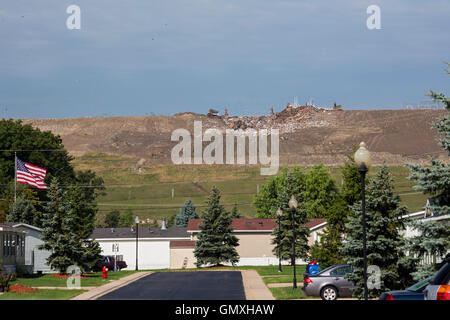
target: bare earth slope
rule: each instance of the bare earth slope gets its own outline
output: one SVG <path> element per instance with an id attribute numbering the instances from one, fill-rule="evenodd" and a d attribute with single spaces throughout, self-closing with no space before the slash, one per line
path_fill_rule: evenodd
<path id="1" fill-rule="evenodd" d="M 66 148 L 76 157 L 91 152 L 99 152 L 139 158 L 141 165 L 152 165 L 171 164 L 171 149 L 177 143 L 170 140 L 173 130 L 180 128 L 186 129 L 193 134 L 193 121 L 202 120 L 203 129 L 216 128 L 222 131 L 231 127 L 239 120 L 248 128 L 262 129 L 271 127 L 280 129 L 280 163 L 308 165 L 322 162 L 328 165 L 341 164 L 346 154 L 352 153 L 352 146 L 364 140 L 373 154 L 374 164 L 379 164 L 384 161 L 391 165 L 400 165 L 407 161 L 422 162 L 427 160 L 430 156 L 443 157 L 444 153 L 437 142 L 435 129 L 431 129 L 432 123 L 445 114 L 445 110 L 408 110 L 336 111 L 307 107 L 289 107 L 281 112 L 271 116 L 251 117 L 212 117 L 191 113 L 185 113 L 172 116 L 156 116 L 58 119 L 25 119 L 24 122 L 60 135 Z"/>

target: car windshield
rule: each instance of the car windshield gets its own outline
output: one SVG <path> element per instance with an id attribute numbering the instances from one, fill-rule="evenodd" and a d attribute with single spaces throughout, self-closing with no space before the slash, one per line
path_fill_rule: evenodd
<path id="1" fill-rule="evenodd" d="M 432 278 L 432 276 L 431 276 L 419 282 L 408 288 L 406 289 L 409 291 L 418 292 L 422 292 L 425 287 L 429 284 L 429 280 L 433 279 Z"/>

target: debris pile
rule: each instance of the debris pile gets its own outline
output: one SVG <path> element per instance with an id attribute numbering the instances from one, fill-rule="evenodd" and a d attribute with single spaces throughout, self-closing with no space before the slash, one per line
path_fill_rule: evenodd
<path id="1" fill-rule="evenodd" d="M 240 129 L 245 130 L 248 128 L 257 129 L 271 129 L 269 128 L 279 129 L 281 133 L 290 133 L 300 129 L 315 127 L 326 127 L 331 125 L 327 117 L 320 116 L 321 114 L 333 112 L 331 109 L 318 108 L 313 106 L 293 106 L 289 103 L 286 108 L 280 112 L 266 116 L 239 116 L 241 117 L 231 116 L 223 119 L 228 128 L 236 130 Z"/>

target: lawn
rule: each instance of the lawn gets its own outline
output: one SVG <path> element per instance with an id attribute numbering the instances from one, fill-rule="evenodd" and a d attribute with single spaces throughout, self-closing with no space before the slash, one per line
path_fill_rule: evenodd
<path id="1" fill-rule="evenodd" d="M 11 284 L 19 284 L 24 285 L 30 287 L 66 287 L 67 283 L 67 279 L 54 277 L 52 274 L 46 274 L 42 275 L 34 275 L 30 277 L 22 277 L 11 283 Z M 103 285 L 107 283 L 112 280 L 116 280 L 135 272 L 137 271 L 126 271 L 122 270 L 117 272 L 108 272 L 108 278 L 103 280 L 101 272 L 95 272 L 84 275 L 87 277 L 81 279 L 81 287 L 94 287 Z"/>
<path id="2" fill-rule="evenodd" d="M 310 297 L 305 295 L 302 290 L 300 285 L 299 287 L 298 285 L 297 289 L 293 289 L 291 285 L 290 287 L 269 288 L 275 298 L 275 299 L 279 300 L 300 299 L 320 299 L 318 298 Z"/>
<path id="3" fill-rule="evenodd" d="M 293 276 L 291 275 L 282 275 L 278 276 L 266 276 L 262 277 L 263 280 L 265 284 L 282 283 L 292 283 L 293 281 Z M 300 278 L 297 274 L 297 281 L 303 281 L 303 275 L 300 275 Z"/>
<path id="4" fill-rule="evenodd" d="M 0 300 L 67 300 L 72 298 L 86 291 L 87 290 L 69 290 L 49 289 L 41 290 L 41 288 L 38 292 L 26 293 L 16 293 L 6 292 L 0 295 Z"/>

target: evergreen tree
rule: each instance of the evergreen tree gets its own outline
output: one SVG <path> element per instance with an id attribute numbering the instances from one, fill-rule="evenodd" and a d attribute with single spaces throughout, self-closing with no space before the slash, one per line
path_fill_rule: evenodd
<path id="1" fill-rule="evenodd" d="M 380 279 L 381 281 L 379 288 L 373 288 L 369 290 L 369 297 L 378 297 L 382 292 L 396 289 L 399 285 L 398 263 L 403 254 L 400 248 L 402 243 L 402 239 L 399 233 L 403 226 L 400 217 L 408 212 L 406 207 L 400 205 L 400 199 L 398 195 L 394 195 L 394 188 L 393 179 L 387 167 L 384 164 L 377 173 L 375 177 L 368 182 L 366 205 L 367 265 L 374 265 L 379 267 L 381 271 Z M 355 214 L 349 217 L 349 221 L 346 225 L 348 233 L 341 249 L 341 253 L 344 257 L 344 261 L 352 266 L 355 271 L 351 274 L 347 274 L 348 279 L 352 281 L 356 284 L 356 289 L 352 291 L 355 297 L 362 298 L 364 289 L 363 280 L 363 244 L 361 202 L 359 202 L 352 207 Z"/>
<path id="2" fill-rule="evenodd" d="M 431 167 L 427 166 L 423 166 L 416 164 L 409 164 L 410 172 L 409 179 L 413 180 L 416 184 L 414 187 L 415 190 L 421 191 L 425 194 L 430 195 L 430 203 L 429 208 L 433 213 L 435 215 L 445 215 L 450 213 L 450 164 L 447 164 L 443 161 L 432 158 L 431 161 Z M 450 115 L 446 115 L 433 125 L 441 135 L 440 143 L 442 147 L 448 154 L 450 157 Z M 450 111 L 450 97 L 445 96 L 443 93 L 437 93 L 431 90 L 428 95 L 436 102 L 441 102 L 447 111 Z M 450 74 L 450 64 L 447 63 L 447 74 Z"/>
<path id="3" fill-rule="evenodd" d="M 36 218 L 36 210 L 33 205 L 31 201 L 27 199 L 22 195 L 17 197 L 17 201 L 11 204 L 7 217 L 7 222 L 21 222 L 29 224 L 34 225 Z"/>
<path id="4" fill-rule="evenodd" d="M 235 203 L 232 209 L 231 214 L 231 218 L 240 218 L 240 213 L 239 215 L 237 203 Z"/>
<path id="5" fill-rule="evenodd" d="M 184 205 L 180 208 L 180 213 L 176 216 L 175 221 L 175 226 L 178 227 L 187 227 L 189 219 L 194 219 L 199 218 L 198 214 L 196 213 L 196 209 L 191 200 L 187 200 Z"/>
<path id="6" fill-rule="evenodd" d="M 74 232 L 76 220 L 74 212 L 69 203 L 65 202 L 63 191 L 59 184 L 58 180 L 54 177 L 48 189 L 48 194 L 49 202 L 44 206 L 43 221 L 43 228 L 42 237 L 43 243 L 39 248 L 52 252 L 47 259 L 47 263 L 53 268 L 60 271 L 61 273 L 65 273 L 68 267 L 72 265 L 77 265 L 85 259 L 85 251 L 79 239 L 78 235 Z"/>
<path id="7" fill-rule="evenodd" d="M 108 212 L 105 217 L 105 221 L 106 227 L 113 228 L 117 227 L 119 226 L 120 218 L 120 211 L 118 210 L 113 210 L 109 212 Z"/>
<path id="8" fill-rule="evenodd" d="M 410 238 L 405 239 L 405 243 L 404 250 L 408 252 L 408 256 L 405 259 L 404 263 L 413 265 L 413 270 L 412 274 L 413 280 L 418 281 L 422 280 L 436 273 L 440 266 L 438 259 L 443 259 L 445 256 L 450 246 L 450 226 L 444 223 L 433 221 L 423 221 L 417 220 L 409 223 L 408 226 L 418 233 Z M 425 258 L 431 258 L 431 263 L 420 263 L 420 261 Z"/>
<path id="9" fill-rule="evenodd" d="M 309 250 L 308 243 L 309 229 L 303 225 L 308 221 L 301 186 L 297 184 L 297 178 L 294 172 L 288 172 L 281 186 L 281 192 L 278 198 L 277 207 L 274 208 L 275 212 L 279 207 L 283 213 L 280 219 L 281 228 L 280 229 L 281 236 L 279 238 L 279 233 L 278 226 L 275 227 L 272 233 L 273 238 L 272 242 L 275 246 L 272 252 L 278 257 L 279 253 L 282 260 L 290 259 L 292 266 L 295 262 L 295 258 L 299 258 L 307 259 Z M 292 220 L 292 209 L 289 208 L 289 201 L 293 194 L 298 202 L 298 206 L 294 213 L 294 223 Z M 295 229 L 296 242 L 295 245 L 295 257 L 293 255 L 293 244 L 294 240 L 293 229 Z"/>
<path id="10" fill-rule="evenodd" d="M 194 254 L 197 260 L 196 263 L 197 267 L 210 264 L 214 265 L 218 265 L 224 262 L 234 264 L 239 261 L 239 256 L 235 247 L 239 245 L 237 237 L 232 234 L 232 220 L 230 215 L 220 203 L 220 191 L 214 186 L 206 203 L 207 205 L 205 210 L 202 214 L 202 221 L 199 227 L 201 231 L 198 235 L 198 239 L 194 250 Z"/>

